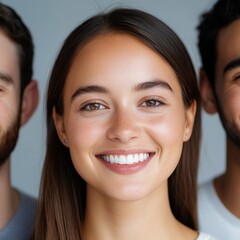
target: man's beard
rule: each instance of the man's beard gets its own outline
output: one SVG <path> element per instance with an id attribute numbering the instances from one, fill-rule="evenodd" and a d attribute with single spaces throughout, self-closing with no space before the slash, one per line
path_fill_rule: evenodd
<path id="1" fill-rule="evenodd" d="M 216 99 L 217 107 L 221 122 L 223 126 L 228 137 L 240 148 L 240 126 L 235 125 L 235 124 L 230 122 L 227 118 L 224 112 L 224 111 L 220 105 L 218 99 Z"/>
<path id="2" fill-rule="evenodd" d="M 1 131 L 1 127 L 0 130 L 0 167 L 2 166 L 9 157 L 11 153 L 14 149 L 16 145 L 17 142 L 20 125 L 20 115 L 19 113 L 17 117 L 11 126 L 5 132 Z"/>

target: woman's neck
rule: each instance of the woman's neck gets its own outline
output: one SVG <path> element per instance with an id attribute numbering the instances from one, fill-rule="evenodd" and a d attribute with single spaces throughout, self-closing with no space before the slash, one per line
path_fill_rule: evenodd
<path id="1" fill-rule="evenodd" d="M 85 234 L 84 239 L 89 240 L 118 240 L 122 239 L 126 240 L 139 239 L 137 240 L 147 239 L 151 240 L 184 239 L 184 240 L 188 239 L 192 240 L 196 238 L 196 233 L 190 230 L 177 221 L 173 215 L 169 203 L 167 185 L 166 183 L 165 186 L 161 187 L 142 199 L 130 201 L 121 201 L 108 198 L 90 187 L 88 187 L 87 196 L 87 204 L 84 227 Z"/>

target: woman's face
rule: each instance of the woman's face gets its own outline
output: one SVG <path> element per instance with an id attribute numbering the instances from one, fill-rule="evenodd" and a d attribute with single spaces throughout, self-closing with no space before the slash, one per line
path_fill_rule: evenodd
<path id="1" fill-rule="evenodd" d="M 67 137 L 67 146 L 70 150 L 71 157 L 76 170 L 82 178 L 86 181 L 88 188 L 106 197 L 122 200 L 135 200 L 143 198 L 163 186 L 166 190 L 167 179 L 174 170 L 180 159 L 183 143 L 190 138 L 195 112 L 195 103 L 187 110 L 183 104 L 181 88 L 173 70 L 165 60 L 150 48 L 135 38 L 125 34 L 112 33 L 107 35 L 96 37 L 85 45 L 77 54 L 70 69 L 64 90 L 64 115 L 60 116 L 53 112 L 55 123 L 59 136 L 62 141 Z"/>

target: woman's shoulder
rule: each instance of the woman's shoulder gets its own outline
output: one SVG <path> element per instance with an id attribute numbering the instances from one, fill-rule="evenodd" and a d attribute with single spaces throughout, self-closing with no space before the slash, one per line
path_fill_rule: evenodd
<path id="1" fill-rule="evenodd" d="M 199 235 L 197 239 L 195 240 L 217 240 L 217 239 L 207 234 L 203 233 L 199 233 Z"/>

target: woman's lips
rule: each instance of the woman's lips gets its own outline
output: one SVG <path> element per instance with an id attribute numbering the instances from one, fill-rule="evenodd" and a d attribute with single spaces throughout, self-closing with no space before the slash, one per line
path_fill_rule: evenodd
<path id="1" fill-rule="evenodd" d="M 103 153 L 96 155 L 96 156 L 106 162 L 114 164 L 118 164 L 122 165 L 126 164 L 128 165 L 136 163 L 143 162 L 149 159 L 154 153 L 152 152 L 145 152 L 147 151 L 142 152 L 138 151 L 139 152 L 127 151 L 129 152 L 121 151 L 123 152 L 120 151 L 116 152 L 111 152 Z"/>
<path id="2" fill-rule="evenodd" d="M 137 152 L 139 153 L 119 154 L 113 154 L 115 153 L 109 154 L 100 154 L 95 156 L 99 159 L 100 159 L 103 164 L 110 170 L 117 173 L 122 174 L 131 174 L 136 172 L 139 171 L 144 168 L 153 156 L 156 153 L 150 152 Z"/>

